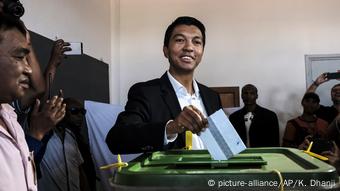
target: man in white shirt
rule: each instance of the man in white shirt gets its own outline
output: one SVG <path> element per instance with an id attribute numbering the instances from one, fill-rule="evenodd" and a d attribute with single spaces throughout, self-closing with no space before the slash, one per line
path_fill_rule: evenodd
<path id="1" fill-rule="evenodd" d="M 192 17 L 184 16 L 176 19 L 166 30 L 164 41 L 163 52 L 170 64 L 169 69 L 161 78 L 135 84 L 129 89 L 128 100 L 124 112 L 120 113 L 114 126 L 109 132 L 107 136 L 106 141 L 110 149 L 114 153 L 133 153 L 176 148 L 183 148 L 185 145 L 185 131 L 191 131 L 193 135 L 192 149 L 204 149 L 204 145 L 197 135 L 207 127 L 207 122 L 206 117 L 221 108 L 221 103 L 218 94 L 207 87 L 199 83 L 194 80 L 194 71 L 199 64 L 203 55 L 205 42 L 205 27 L 201 22 Z"/>
<path id="2" fill-rule="evenodd" d="M 246 143 L 248 147 L 275 147 L 279 146 L 279 128 L 277 115 L 272 111 L 257 104 L 258 92 L 257 88 L 251 84 L 247 84 L 242 88 L 241 92 L 241 96 L 245 106 L 241 109 L 233 113 L 229 117 L 229 119 L 242 139 L 244 143 Z"/>

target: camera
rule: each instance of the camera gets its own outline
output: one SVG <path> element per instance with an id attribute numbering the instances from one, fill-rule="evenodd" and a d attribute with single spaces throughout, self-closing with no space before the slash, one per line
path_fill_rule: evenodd
<path id="1" fill-rule="evenodd" d="M 7 14 L 12 16 L 18 19 L 22 16 L 24 15 L 25 10 L 23 6 L 20 2 L 19 0 L 4 0 L 4 4 L 3 11 Z"/>
<path id="2" fill-rule="evenodd" d="M 326 77 L 329 79 L 340 79 L 340 72 L 336 72 L 332 73 L 326 73 Z"/>

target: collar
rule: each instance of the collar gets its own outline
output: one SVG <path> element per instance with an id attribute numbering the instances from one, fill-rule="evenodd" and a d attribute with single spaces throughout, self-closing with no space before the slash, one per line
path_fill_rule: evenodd
<path id="1" fill-rule="evenodd" d="M 10 116 L 13 117 L 17 117 L 17 116 L 14 110 L 15 110 L 10 104 L 4 103 L 2 104 L 0 104 L 0 114 L 3 115 L 5 113 Z"/>
<path id="2" fill-rule="evenodd" d="M 256 106 L 254 110 L 255 111 L 250 112 L 254 115 L 258 112 L 261 107 L 261 105 L 260 107 L 257 103 Z M 245 105 L 241 110 L 244 116 L 245 115 L 248 113 L 248 112 L 245 107 Z"/>
<path id="3" fill-rule="evenodd" d="M 174 89 L 176 94 L 180 94 L 187 95 L 188 93 L 185 87 L 172 76 L 169 71 L 167 71 L 167 75 L 171 84 Z M 196 80 L 193 79 L 193 80 L 194 95 L 199 98 L 199 90 L 198 85 L 196 81 Z"/>

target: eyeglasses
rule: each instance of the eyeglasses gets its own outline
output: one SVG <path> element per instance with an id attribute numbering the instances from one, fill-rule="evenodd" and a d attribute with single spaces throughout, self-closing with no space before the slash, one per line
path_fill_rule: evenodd
<path id="1" fill-rule="evenodd" d="M 87 114 L 86 113 L 86 109 L 82 108 L 70 108 L 68 109 L 72 115 L 76 115 L 80 113 L 83 115 Z"/>

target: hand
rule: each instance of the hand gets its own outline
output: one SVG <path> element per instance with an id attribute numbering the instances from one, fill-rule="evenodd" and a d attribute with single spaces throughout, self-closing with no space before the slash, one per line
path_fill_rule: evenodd
<path id="1" fill-rule="evenodd" d="M 316 78 L 315 82 L 314 80 L 315 85 L 319 86 L 321 84 L 328 81 L 329 79 L 327 77 L 326 73 L 324 73 L 322 74 Z"/>
<path id="2" fill-rule="evenodd" d="M 303 150 L 307 150 L 310 144 L 310 140 L 312 137 L 313 136 L 309 135 L 307 136 L 306 136 L 304 140 L 298 147 L 298 149 Z"/>
<path id="3" fill-rule="evenodd" d="M 71 48 L 67 46 L 71 45 L 67 42 L 63 42 L 65 41 L 61 39 L 57 39 L 59 40 L 54 41 L 51 53 L 51 57 L 50 58 L 48 67 L 51 67 L 56 68 L 60 65 L 66 51 L 70 51 L 71 49 Z"/>
<path id="4" fill-rule="evenodd" d="M 51 100 L 47 100 L 45 104 L 39 110 L 40 106 L 40 101 L 37 99 L 33 110 L 31 116 L 30 127 L 29 132 L 31 136 L 39 140 L 43 138 L 45 134 L 55 127 L 57 123 L 58 123 L 62 120 L 65 115 L 66 104 L 63 104 L 63 99 L 62 97 L 54 96 Z"/>
<path id="5" fill-rule="evenodd" d="M 168 135 L 171 134 L 181 133 L 185 131 L 186 130 L 192 131 L 194 133 L 198 134 L 206 128 L 208 123 L 207 120 L 201 112 L 195 107 L 191 105 L 183 108 L 183 111 L 176 117 L 174 121 L 172 121 L 167 125 L 166 130 Z"/>
<path id="6" fill-rule="evenodd" d="M 325 156 L 329 159 L 328 160 L 329 163 L 337 168 L 337 167 L 340 163 L 340 151 L 338 147 L 337 146 L 333 140 L 333 151 L 325 151 L 320 154 L 324 156 Z"/>

